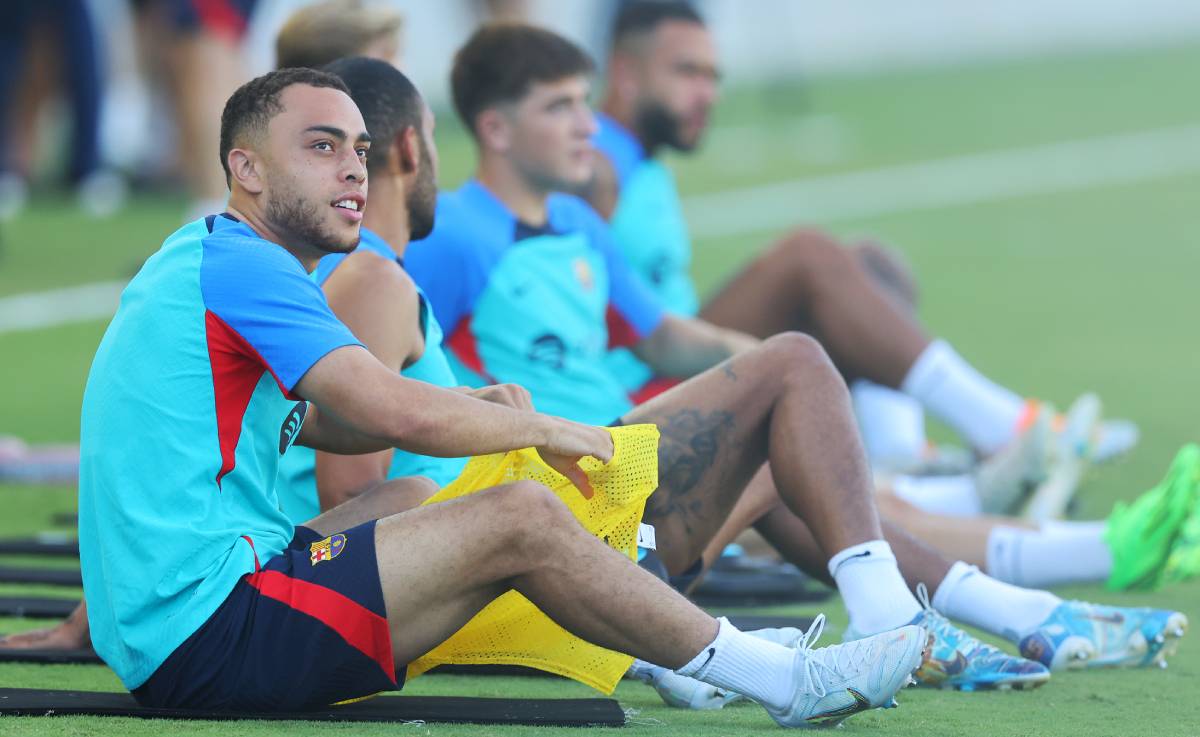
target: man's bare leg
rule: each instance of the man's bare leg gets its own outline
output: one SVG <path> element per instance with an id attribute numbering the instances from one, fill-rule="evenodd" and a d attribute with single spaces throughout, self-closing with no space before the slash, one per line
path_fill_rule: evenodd
<path id="1" fill-rule="evenodd" d="M 437 485 L 426 477 L 404 477 L 382 482 L 353 498 L 321 514 L 302 525 L 326 537 L 372 520 L 377 520 L 418 507 L 438 491 Z"/>
<path id="2" fill-rule="evenodd" d="M 426 506 L 381 520 L 376 527 L 376 551 L 396 662 L 410 662 L 448 638 L 489 602 L 509 589 L 520 592 L 565 629 L 592 643 L 671 668 L 681 675 L 693 676 L 712 685 L 745 694 L 772 709 L 773 716 L 794 727 L 811 715 L 818 701 L 805 668 L 797 668 L 797 651 L 739 632 L 726 622 L 719 623 L 672 589 L 584 530 L 552 491 L 532 482 L 520 482 L 434 505 Z M 869 662 L 884 658 L 901 665 L 900 675 L 882 689 L 866 676 L 877 667 L 874 662 L 840 667 L 873 691 L 871 705 L 885 704 L 920 659 L 923 636 L 914 628 L 883 637 L 884 646 L 866 657 Z"/>
<path id="3" fill-rule="evenodd" d="M 723 547 L 751 526 L 787 561 L 798 567 L 810 576 L 831 586 L 835 585 L 826 565 L 828 557 L 817 542 L 810 526 L 791 511 L 778 494 L 768 469 L 764 468 L 751 482 L 741 500 L 730 515 L 730 523 L 716 535 L 703 555 L 706 568 L 719 555 Z M 881 531 L 895 554 L 901 571 L 912 590 L 923 581 L 933 593 L 952 564 L 937 551 L 915 538 L 888 518 L 886 507 L 881 506 Z"/>
<path id="4" fill-rule="evenodd" d="M 727 519 L 750 480 L 767 461 L 785 504 L 812 524 L 822 548 L 831 553 L 881 536 L 869 473 L 851 413 L 846 386 L 818 344 L 808 337 L 793 333 L 771 337 L 760 346 L 682 384 L 628 413 L 623 423 L 655 423 L 661 432 L 659 489 L 650 497 L 644 519 L 656 527 L 660 556 L 673 575 L 682 572 L 696 560 Z"/>
<path id="5" fill-rule="evenodd" d="M 839 370 L 849 379 L 863 379 L 894 389 L 901 389 L 961 435 L 976 450 L 985 455 L 995 453 L 1013 440 L 1021 430 L 1027 400 L 979 372 L 944 341 L 931 339 L 905 302 L 903 287 L 881 285 L 880 267 L 870 265 L 873 252 L 869 247 L 846 248 L 826 234 L 814 231 L 793 231 L 733 279 L 702 309 L 701 316 L 710 323 L 763 337 L 787 330 L 802 330 L 815 336 L 828 350 Z"/>
<path id="6" fill-rule="evenodd" d="M 449 637 L 489 602 L 511 588 L 521 592 L 558 623 L 589 642 L 642 657 L 656 657 L 674 668 L 684 664 L 716 636 L 716 622 L 668 587 L 586 532 L 552 493 L 533 483 L 517 483 L 381 519 L 376 529 L 377 553 L 397 663 L 410 662 Z M 662 618 L 661 627 L 649 628 L 646 623 Z"/>
<path id="7" fill-rule="evenodd" d="M 987 542 L 993 529 L 1000 526 L 1028 529 L 1035 529 L 1034 525 L 1020 519 L 988 516 L 974 517 L 948 517 L 924 512 L 905 501 L 889 494 L 880 494 L 877 498 L 881 513 L 911 535 L 933 546 L 943 555 L 954 560 L 960 560 L 987 569 Z"/>
<path id="8" fill-rule="evenodd" d="M 731 280 L 702 308 L 701 317 L 712 323 L 765 338 L 789 330 L 803 330 L 812 334 L 821 342 L 841 371 L 849 377 L 867 379 L 897 389 L 918 357 L 930 343 L 930 338 L 901 301 L 880 285 L 859 254 L 819 231 L 796 231 L 788 235 Z"/>
<path id="9" fill-rule="evenodd" d="M 882 534 L 874 504 L 869 471 L 851 413 L 846 385 L 818 344 L 809 337 L 789 332 L 771 338 L 760 345 L 632 410 L 622 422 L 657 424 L 661 434 L 658 490 L 649 498 L 644 519 L 656 528 L 658 556 L 672 575 L 680 575 L 695 563 L 729 519 L 750 480 L 769 460 L 770 477 L 785 507 L 808 523 L 859 631 L 878 632 L 907 624 L 920 610 L 896 567 L 896 560 Z"/>

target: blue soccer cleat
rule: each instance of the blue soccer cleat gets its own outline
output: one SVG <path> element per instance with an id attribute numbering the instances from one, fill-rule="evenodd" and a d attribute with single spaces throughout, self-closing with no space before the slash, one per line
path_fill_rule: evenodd
<path id="1" fill-rule="evenodd" d="M 1112 607 L 1076 601 L 1066 601 L 1059 605 L 1040 626 L 1020 639 L 1019 649 L 1025 657 L 1038 661 L 1052 670 L 1104 667 L 1142 667 L 1152 665 L 1166 668 L 1166 658 L 1174 654 L 1188 626 L 1188 618 L 1179 612 L 1146 608 Z"/>
<path id="2" fill-rule="evenodd" d="M 1034 689 L 1050 680 L 1050 671 L 1042 664 L 1009 654 L 972 636 L 954 625 L 929 605 L 927 594 L 922 584 L 918 589 L 918 597 L 925 608 L 910 622 L 926 629 L 929 634 L 930 640 L 924 660 L 915 675 L 918 685 L 964 691 L 989 690 Z M 860 635 L 848 629 L 844 638 L 852 639 Z"/>

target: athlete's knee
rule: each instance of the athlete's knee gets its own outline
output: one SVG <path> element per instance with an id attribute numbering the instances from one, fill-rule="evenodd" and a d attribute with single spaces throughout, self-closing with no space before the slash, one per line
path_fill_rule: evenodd
<path id="1" fill-rule="evenodd" d="M 831 278 L 836 279 L 839 274 L 851 272 L 859 267 L 854 255 L 830 234 L 814 229 L 798 229 L 790 232 L 778 241 L 768 253 L 767 260 L 777 266 L 817 286 L 826 285 Z"/>
<path id="2" fill-rule="evenodd" d="M 919 288 L 917 279 L 910 265 L 900 252 L 893 248 L 875 241 L 867 240 L 855 245 L 852 250 L 859 262 L 874 281 L 895 299 L 911 309 L 915 309 L 919 296 Z"/>
<path id="3" fill-rule="evenodd" d="M 560 499 L 548 487 L 533 481 L 523 480 L 501 487 L 499 492 L 503 513 L 508 523 L 514 528 L 519 528 L 519 534 L 523 534 L 530 528 L 537 530 L 552 529 L 572 519 L 569 511 L 564 502 Z"/>
<path id="4" fill-rule="evenodd" d="M 767 358 L 767 363 L 774 374 L 782 378 L 794 371 L 806 375 L 814 371 L 833 370 L 833 364 L 824 348 L 816 339 L 806 334 L 797 332 L 787 332 L 774 335 L 763 342 L 759 349 Z"/>

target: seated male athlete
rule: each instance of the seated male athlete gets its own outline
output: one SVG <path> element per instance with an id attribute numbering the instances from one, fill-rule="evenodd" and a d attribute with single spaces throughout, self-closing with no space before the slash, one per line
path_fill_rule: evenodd
<path id="1" fill-rule="evenodd" d="M 998 582 L 964 564 L 946 561 L 899 531 L 885 527 L 887 537 L 847 548 L 829 540 L 841 526 L 875 514 L 873 500 L 841 491 L 825 497 L 809 478 L 821 468 L 823 456 L 805 451 L 823 443 L 828 457 L 843 457 L 858 444 L 844 384 L 811 340 L 789 333 L 758 343 L 691 318 L 665 314 L 616 254 L 605 223 L 581 199 L 558 193 L 591 177 L 593 118 L 587 104 L 589 60 L 575 45 L 549 32 L 526 26 L 496 26 L 479 30 L 457 54 L 451 78 L 455 106 L 478 146 L 476 175 L 458 191 L 440 196 L 433 234 L 409 247 L 406 264 L 450 335 L 446 343 L 459 379 L 474 386 L 505 380 L 526 386 L 539 410 L 588 422 L 654 423 L 662 432 L 660 487 L 649 499 L 645 519 L 657 529 L 659 555 L 672 575 L 698 572 L 698 561 L 753 523 L 791 561 L 839 587 L 855 633 L 872 633 L 910 621 L 921 621 L 938 637 L 932 665 L 918 674 L 929 682 L 972 688 L 1043 683 L 1048 675 L 1039 667 L 978 642 L 919 604 L 895 572 L 897 555 L 910 584 L 929 583 L 939 610 L 1019 644 L 1025 654 L 1055 668 L 1120 653 L 1128 663 L 1159 657 L 1160 647 L 1145 644 L 1180 621 L 1173 613 L 1123 610 L 1120 626 L 1095 623 L 1092 608 Z M 627 345 L 659 374 L 693 377 L 636 408 L 603 360 L 612 345 Z M 837 475 L 846 481 L 868 471 L 856 464 L 841 463 Z"/>
<path id="2" fill-rule="evenodd" d="M 932 338 L 908 308 L 872 274 L 885 254 L 873 245 L 846 247 L 829 234 L 815 230 L 796 230 L 784 236 L 701 306 L 690 276 L 691 244 L 673 174 L 655 158 L 668 148 L 690 155 L 699 144 L 718 94 L 719 66 L 712 38 L 692 4 L 684 2 L 632 2 L 625 5 L 615 21 L 596 144 L 600 153 L 594 181 L 585 190 L 592 205 L 612 223 L 614 239 L 639 278 L 649 285 L 673 313 L 700 316 L 711 323 L 761 337 L 797 329 L 817 337 L 852 385 L 869 451 L 878 451 L 880 462 L 911 462 L 925 447 L 921 407 L 957 431 L 984 458 L 1014 444 L 1022 430 L 1035 429 L 1034 436 L 1053 437 L 1039 425 L 1051 422 L 1053 414 L 981 374 L 944 341 Z M 654 374 L 626 351 L 613 356 L 616 371 L 632 392 L 643 388 Z M 983 483 L 984 510 L 994 514 L 1014 511 L 1012 485 Z M 1125 451 L 1137 438 L 1127 423 L 1104 423 L 1105 454 L 1116 452 L 1111 441 L 1119 441 Z M 1028 480 L 1035 481 L 1046 472 L 1037 456 L 1029 455 Z M 892 422 L 888 408 L 900 403 L 899 415 L 917 414 L 916 422 Z M 904 392 L 900 394 L 864 384 L 862 380 Z M 918 406 L 906 413 L 903 406 L 914 399 Z M 1054 502 L 1055 509 L 1065 505 L 1070 496 Z"/>
<path id="3" fill-rule="evenodd" d="M 345 254 L 330 254 L 317 271 L 335 313 L 385 365 L 404 365 L 404 375 L 448 387 L 456 383 L 441 351 L 441 330 L 409 278 L 398 267 L 368 269 L 361 267 L 381 258 L 393 263 L 402 256 L 409 235 L 396 207 L 374 213 L 364 212 L 362 250 L 349 259 L 351 266 L 327 284 Z M 425 476 L 436 485 L 396 487 L 358 503 L 375 506 L 378 518 L 413 507 L 458 475 L 466 459 L 433 458 L 395 451 L 349 456 L 317 453 L 297 445 L 281 460 L 278 487 L 282 509 L 294 524 L 300 524 L 355 497 L 387 477 Z M 331 0 L 301 8 L 288 19 L 277 38 L 276 48 L 279 66 L 317 68 L 343 56 L 362 55 L 395 61 L 399 55 L 402 15 L 390 9 L 362 7 L 356 0 Z M 70 650 L 91 648 L 85 604 L 81 604 L 68 618 L 53 626 L 0 637 L 0 649 Z M 417 238 L 426 234 L 437 190 L 429 167 L 406 173 L 419 178 L 399 184 L 414 195 L 399 201 L 427 225 L 418 225 Z M 512 385 L 474 390 L 478 397 L 528 408 L 527 393 Z M 387 315 L 387 330 L 375 331 L 363 323 L 362 309 Z M 374 161 L 376 191 L 395 187 L 391 177 L 382 177 L 382 161 Z M 368 280 L 360 285 L 345 276 L 349 272 Z M 383 239 L 368 232 L 368 226 L 383 230 Z M 429 204 L 418 196 L 414 187 L 422 187 Z M 318 497 L 317 475 L 326 480 Z M 379 303 L 364 306 L 362 301 L 378 299 Z M 395 196 L 385 191 L 380 194 L 390 200 Z"/>
<path id="4" fill-rule="evenodd" d="M 308 69 L 286 69 L 252 80 L 232 95 L 222 116 L 221 157 L 231 189 L 228 212 L 190 223 L 171 235 L 131 282 L 96 354 L 85 391 L 81 426 L 80 541 L 84 584 L 94 647 L 140 702 L 157 706 L 269 710 L 314 708 L 396 687 L 406 664 L 436 646 L 500 594 L 517 589 L 570 632 L 598 645 L 658 662 L 755 699 L 782 725 L 797 726 L 887 704 L 921 661 L 926 632 L 907 626 L 866 641 L 822 649 L 788 648 L 744 634 L 706 614 L 576 524 L 563 503 L 540 484 L 520 482 L 376 520 L 345 505 L 296 528 L 279 509 L 275 483 L 279 459 L 294 441 L 325 451 L 374 452 L 390 447 L 448 457 L 532 447 L 583 490 L 589 485 L 577 462 L 585 454 L 608 462 L 613 442 L 606 430 L 484 401 L 401 376 L 372 357 L 331 312 L 309 273 L 324 253 L 351 251 L 359 242 L 370 139 L 361 116 L 338 78 Z M 774 423 L 792 440 L 787 454 L 818 459 L 793 478 L 832 496 L 869 500 L 865 468 L 845 408 L 810 402 L 800 405 L 832 415 L 831 430 L 812 440 L 781 418 Z M 850 504 L 820 511 L 832 523 L 855 511 L 852 524 L 830 524 L 832 543 L 849 548 L 880 536 L 872 508 Z M 831 383 L 838 377 L 813 353 L 807 378 Z M 848 457 L 826 453 L 829 436 L 845 436 Z"/>

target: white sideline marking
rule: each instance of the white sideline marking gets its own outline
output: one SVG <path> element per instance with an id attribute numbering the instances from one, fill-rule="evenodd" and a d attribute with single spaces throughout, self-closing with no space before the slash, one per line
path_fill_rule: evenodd
<path id="1" fill-rule="evenodd" d="M 1083 190 L 1099 186 L 1147 181 L 1200 170 L 1200 125 L 1190 125 L 967 155 L 864 171 L 793 180 L 684 198 L 685 215 L 695 238 L 711 238 L 780 229 L 799 224 L 813 224 L 1001 200 L 1009 198 Z"/>
<path id="2" fill-rule="evenodd" d="M 1084 190 L 1094 187 L 1158 179 L 1200 170 L 1200 125 L 1188 125 L 947 158 L 885 168 L 788 181 L 684 198 L 684 209 L 693 234 L 700 239 L 780 229 L 797 224 L 810 224 L 995 201 L 1016 197 Z M 0 298 L 0 334 L 107 318 L 115 311 L 124 282 L 113 281 Z"/>
<path id="3" fill-rule="evenodd" d="M 109 281 L 86 284 L 81 286 L 18 295 L 0 298 L 0 333 L 34 330 L 77 322 L 110 318 L 114 313 L 126 281 Z"/>

